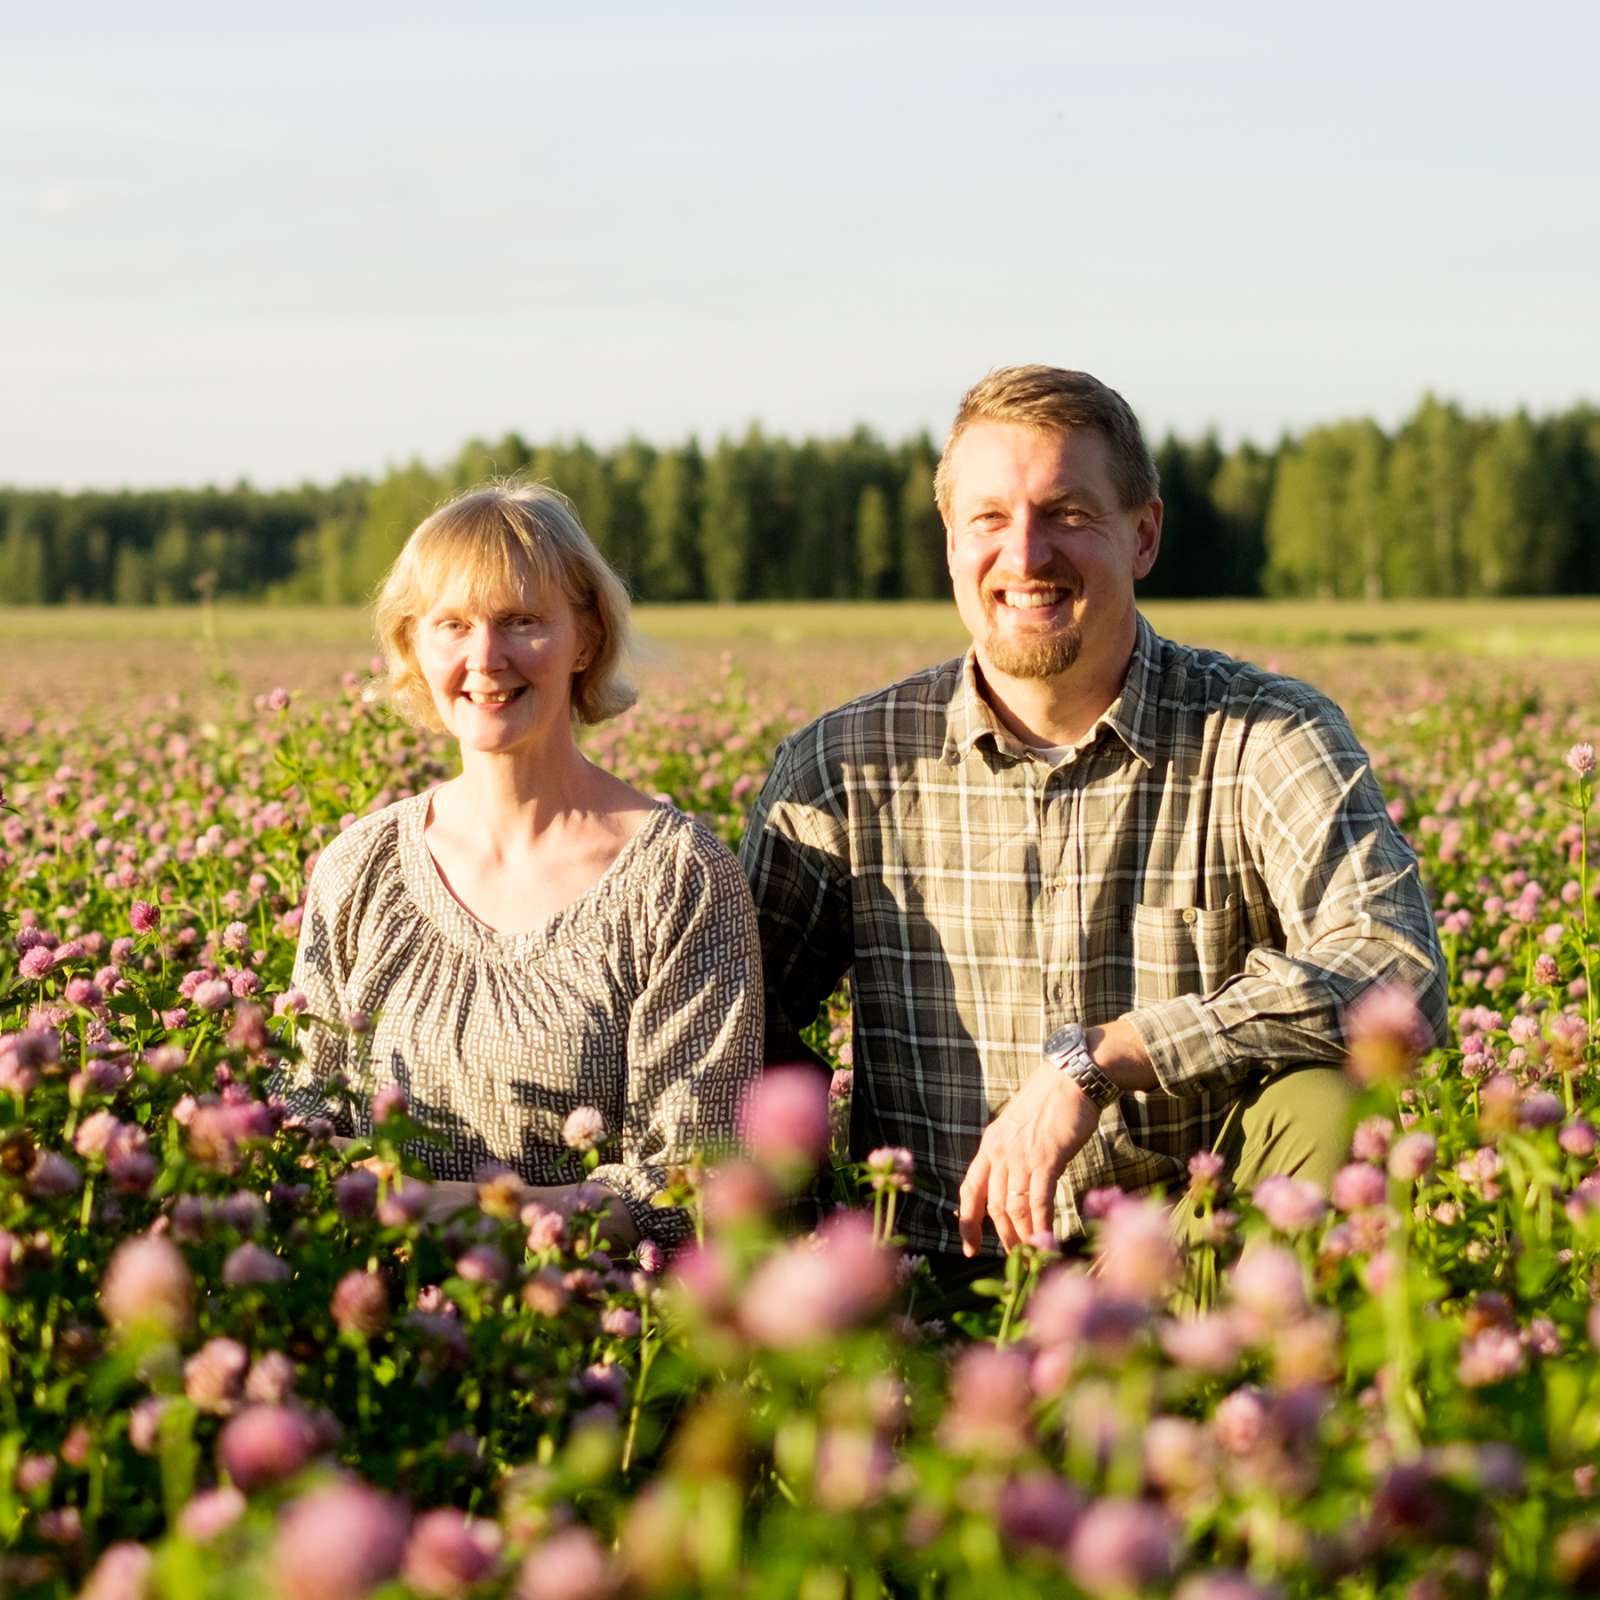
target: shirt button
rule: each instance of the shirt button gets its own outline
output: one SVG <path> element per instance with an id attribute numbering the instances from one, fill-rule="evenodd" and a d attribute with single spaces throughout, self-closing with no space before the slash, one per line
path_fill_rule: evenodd
<path id="1" fill-rule="evenodd" d="M 1186 908 L 1183 912 L 1182 919 L 1186 925 L 1193 925 L 1197 919 L 1197 911 L 1193 908 Z"/>

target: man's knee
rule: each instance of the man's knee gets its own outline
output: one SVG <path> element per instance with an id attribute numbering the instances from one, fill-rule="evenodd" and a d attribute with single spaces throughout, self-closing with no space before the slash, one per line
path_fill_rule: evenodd
<path id="1" fill-rule="evenodd" d="M 1347 1154 L 1357 1090 L 1341 1070 L 1329 1067 L 1309 1066 L 1274 1073 L 1254 1094 L 1243 1115 L 1244 1146 L 1235 1179 L 1245 1188 L 1269 1174 L 1287 1174 L 1315 1181 L 1326 1191 Z"/>

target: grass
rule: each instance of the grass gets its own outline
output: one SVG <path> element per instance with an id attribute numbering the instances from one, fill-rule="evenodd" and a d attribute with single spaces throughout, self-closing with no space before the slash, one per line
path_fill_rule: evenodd
<path id="1" fill-rule="evenodd" d="M 1491 656 L 1579 660 L 1600 658 L 1600 598 L 1393 601 L 1384 603 L 1251 600 L 1151 601 L 1145 609 L 1157 629 L 1177 639 L 1245 650 L 1376 646 Z M 368 621 L 362 608 L 220 606 L 212 607 L 0 607 L 0 645 L 184 643 L 326 645 L 361 651 L 371 642 Z M 645 641 L 668 648 L 884 642 L 957 651 L 966 639 L 951 603 L 778 602 L 737 605 L 639 606 L 635 617 Z"/>

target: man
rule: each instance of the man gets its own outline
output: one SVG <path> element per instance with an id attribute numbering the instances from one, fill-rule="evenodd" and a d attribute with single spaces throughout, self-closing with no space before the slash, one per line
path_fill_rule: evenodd
<path id="1" fill-rule="evenodd" d="M 760 917 L 768 986 L 768 1061 L 801 1058 L 799 1034 L 846 971 L 851 973 L 854 1033 L 853 1153 L 902 1144 L 916 1159 L 916 1192 L 901 1212 L 906 1236 L 946 1283 L 972 1274 L 960 1261 L 1052 1231 L 1066 1239 L 1083 1232 L 1083 1196 L 1098 1186 L 1183 1189 L 1188 1156 L 1217 1144 L 1242 1187 L 1273 1170 L 1328 1180 L 1343 1156 L 1349 1096 L 1340 1073 L 1342 1011 L 1373 984 L 1407 983 L 1436 1034 L 1444 1022 L 1444 965 L 1413 855 L 1392 827 L 1364 753 L 1337 708 L 1304 684 L 1159 638 L 1135 609 L 1134 586 L 1157 559 L 1163 516 L 1155 469 L 1133 413 L 1119 395 L 1086 374 L 1033 366 L 998 370 L 964 396 L 935 478 L 956 604 L 973 643 L 967 653 L 827 714 L 781 744 L 742 849 Z"/>

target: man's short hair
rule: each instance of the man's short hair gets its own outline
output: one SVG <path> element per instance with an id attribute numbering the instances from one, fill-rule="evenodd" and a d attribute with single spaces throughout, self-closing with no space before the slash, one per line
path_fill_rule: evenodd
<path id="1" fill-rule="evenodd" d="M 977 421 L 1011 422 L 1056 435 L 1075 428 L 1093 428 L 1103 434 L 1110 448 L 1114 484 L 1123 510 L 1141 506 L 1158 497 L 1160 480 L 1137 418 L 1121 395 L 1088 373 L 1035 364 L 994 369 L 964 394 L 934 475 L 935 498 L 942 516 L 948 521 L 952 488 L 949 464 L 953 448 L 966 428 Z"/>

